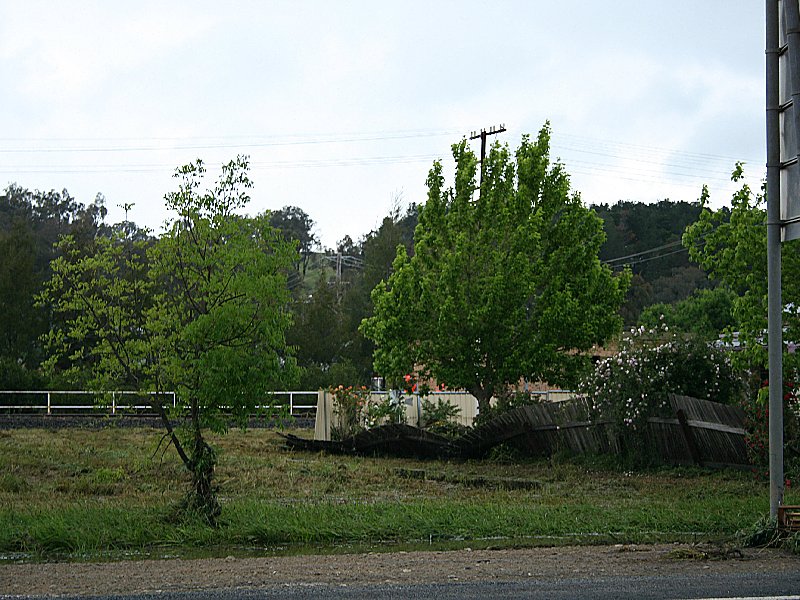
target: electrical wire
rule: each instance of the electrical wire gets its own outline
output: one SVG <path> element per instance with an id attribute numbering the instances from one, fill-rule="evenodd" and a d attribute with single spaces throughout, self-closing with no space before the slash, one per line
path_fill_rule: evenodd
<path id="1" fill-rule="evenodd" d="M 681 248 L 655 256 L 640 259 L 628 262 L 622 264 L 618 264 L 608 265 L 613 269 L 620 269 L 630 265 L 636 265 L 654 260 L 656 260 L 684 252 L 688 252 L 689 248 Z M 603 263 L 608 264 L 608 261 L 602 261 Z"/>
<path id="2" fill-rule="evenodd" d="M 606 264 L 622 261 L 644 255 L 659 251 L 660 250 L 673 247 L 682 244 L 682 241 L 678 240 L 664 245 L 652 248 L 647 250 L 624 256 L 603 261 Z"/>
<path id="3" fill-rule="evenodd" d="M 552 154 L 561 153 L 569 174 L 611 178 L 615 180 L 668 185 L 679 188 L 696 189 L 702 183 L 715 182 L 730 183 L 729 170 L 734 157 L 692 152 L 564 134 L 552 134 Z M 160 151 L 231 149 L 254 150 L 295 146 L 308 146 L 462 136 L 463 130 L 444 129 L 384 130 L 360 132 L 275 135 L 262 134 L 196 137 L 66 138 L 0 138 L 0 154 L 11 155 L 111 153 L 116 154 Z M 333 158 L 285 160 L 266 160 L 262 157 L 251 161 L 252 170 L 342 168 L 427 163 L 444 158 L 441 154 L 417 154 L 366 155 L 349 157 L 338 154 Z M 143 162 L 139 163 L 67 164 L 45 165 L 41 162 L 10 165 L 7 160 L 0 170 L 2 175 L 45 174 L 61 175 L 80 174 L 174 172 L 174 163 Z M 3 147 L 8 142 L 14 143 L 12 147 Z"/>
<path id="4" fill-rule="evenodd" d="M 455 130 L 416 130 L 414 131 L 389 131 L 354 134 L 314 134 L 307 136 L 226 136 L 210 138 L 63 138 L 36 138 L 25 140 L 18 138 L 0 138 L 0 141 L 31 141 L 35 142 L 72 141 L 103 141 L 107 140 L 143 142 L 169 141 L 178 142 L 184 139 L 206 139 L 213 140 L 238 139 L 243 141 L 235 143 L 197 143 L 183 144 L 179 143 L 166 147 L 162 145 L 135 145 L 115 146 L 111 145 L 101 146 L 33 147 L 0 148 L 0 153 L 72 153 L 125 152 L 210 149 L 255 148 L 346 143 L 451 136 L 455 134 Z"/>

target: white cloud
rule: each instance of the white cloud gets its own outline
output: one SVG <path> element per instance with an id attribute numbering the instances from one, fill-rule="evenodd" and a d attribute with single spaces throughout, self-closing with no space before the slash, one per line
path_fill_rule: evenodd
<path id="1" fill-rule="evenodd" d="M 111 205 L 135 201 L 134 218 L 145 220 L 159 214 L 162 196 L 172 188 L 171 170 L 201 155 L 213 167 L 241 152 L 253 155 L 253 211 L 299 204 L 316 220 L 327 244 L 348 233 L 356 239 L 377 224 L 400 188 L 408 201 L 424 202 L 424 181 L 433 156 L 449 157 L 449 145 L 473 129 L 505 123 L 509 131 L 499 138 L 516 147 L 522 132 L 535 134 L 546 119 L 552 120 L 554 156 L 561 156 L 586 202 L 696 198 L 702 181 L 724 184 L 735 157 L 759 161 L 763 153 L 763 42 L 759 38 L 761 11 L 749 2 L 682 1 L 665 5 L 621 0 L 610 5 L 571 0 L 559 2 L 500 0 L 496 2 L 331 2 L 308 0 L 219 3 L 192 1 L 117 3 L 77 0 L 66 3 L 32 0 L 0 3 L 0 76 L 2 177 L 32 188 L 67 187 L 83 202 L 104 191 Z M 375 141 L 251 147 L 248 143 L 292 139 L 308 140 L 354 132 L 372 132 Z M 447 136 L 399 140 L 385 134 L 400 130 L 448 130 Z M 111 147 L 109 152 L 34 152 L 42 147 L 77 146 Z M 412 163 L 371 160 L 353 167 L 354 158 L 426 156 Z M 724 159 L 705 163 L 705 155 Z M 122 151 L 127 146 L 153 150 Z"/>
<path id="2" fill-rule="evenodd" d="M 214 25 L 213 19 L 196 11 L 183 10 L 180 6 L 167 3 L 140 3 L 131 8 L 119 3 L 87 3 L 19 2 L 5 6 L 0 34 L 0 56 L 6 61 L 13 61 L 21 66 L 21 80 L 9 82 L 31 99 L 40 100 L 42 96 L 56 95 L 62 99 L 73 99 L 96 93 L 112 83 L 113 79 L 122 72 L 144 67 L 152 61 L 162 58 L 170 51 L 197 40 Z"/>

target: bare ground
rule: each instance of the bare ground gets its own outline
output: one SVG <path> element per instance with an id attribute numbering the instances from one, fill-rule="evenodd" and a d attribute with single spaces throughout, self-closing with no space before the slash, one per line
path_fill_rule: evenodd
<path id="1" fill-rule="evenodd" d="M 0 565 L 0 595 L 88 595 L 224 589 L 257 589 L 277 586 L 374 584 L 379 583 L 402 584 L 480 581 L 516 581 L 528 578 L 545 579 L 682 574 L 796 572 L 800 567 L 800 557 L 772 549 L 728 550 L 714 547 L 679 544 L 595 546 L 520 549 L 377 553 L 340 555 L 180 560 L 150 560 L 96 563 L 28 563 Z"/>

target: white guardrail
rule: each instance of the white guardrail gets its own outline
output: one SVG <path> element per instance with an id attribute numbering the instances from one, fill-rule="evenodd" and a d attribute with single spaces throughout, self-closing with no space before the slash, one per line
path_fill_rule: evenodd
<path id="1" fill-rule="evenodd" d="M 0 390 L 0 412 L 23 411 L 44 412 L 51 414 L 61 411 L 94 411 L 100 406 L 115 414 L 119 411 L 132 411 L 147 412 L 152 410 L 149 403 L 136 403 L 136 398 L 141 399 L 148 395 L 155 395 L 155 392 L 147 393 L 132 391 L 121 391 L 101 392 L 66 390 L 34 391 Z M 279 399 L 284 398 L 288 399 L 289 414 L 296 417 L 302 413 L 316 412 L 318 391 L 279 391 L 272 394 Z M 162 392 L 161 395 L 166 396 L 174 407 L 177 401 L 175 392 Z M 7 400 L 11 396 L 25 396 L 25 402 L 9 404 Z M 93 400 L 100 396 L 110 397 L 110 401 L 99 405 Z M 283 408 L 286 404 L 274 404 L 274 408 Z M 80 397 L 87 399 L 84 403 L 80 403 Z M 67 402 L 62 403 L 62 397 L 67 397 Z M 257 407 L 258 409 L 267 408 L 267 405 Z M 38 399 L 42 403 L 35 403 Z"/>

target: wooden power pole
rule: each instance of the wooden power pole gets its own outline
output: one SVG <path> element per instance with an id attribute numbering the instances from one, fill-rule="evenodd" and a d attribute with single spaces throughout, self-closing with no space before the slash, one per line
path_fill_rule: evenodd
<path id="1" fill-rule="evenodd" d="M 479 138 L 481 139 L 481 151 L 480 155 L 481 169 L 481 182 L 482 180 L 483 170 L 486 153 L 486 146 L 487 136 L 501 133 L 506 131 L 505 125 L 502 124 L 498 126 L 491 126 L 488 130 L 485 128 L 481 129 L 480 132 L 472 131 L 469 138 L 471 140 Z"/>

